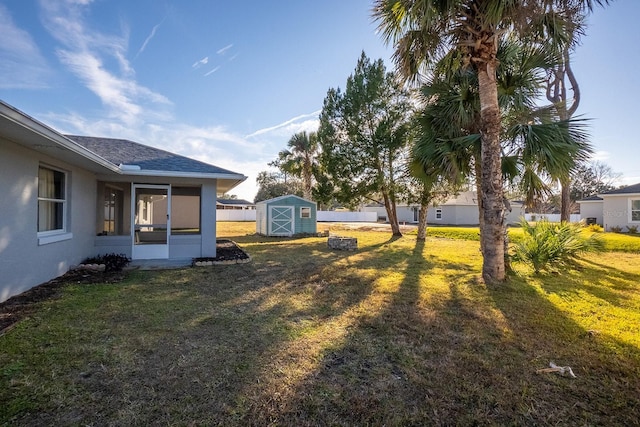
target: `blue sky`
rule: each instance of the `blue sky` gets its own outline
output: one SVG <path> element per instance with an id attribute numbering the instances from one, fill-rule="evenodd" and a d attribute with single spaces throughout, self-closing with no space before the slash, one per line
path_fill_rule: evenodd
<path id="1" fill-rule="evenodd" d="M 247 181 L 231 192 L 252 201 L 256 191 L 255 176 L 273 160 L 295 132 L 315 129 L 323 100 L 329 87 L 343 87 L 362 50 L 372 59 L 383 58 L 391 69 L 391 49 L 383 45 L 370 16 L 371 0 L 277 1 L 161 0 L 0 0 L 0 33 L 4 36 L 0 49 L 0 99 L 64 133 L 129 139 L 195 158 L 248 175 Z M 639 120 L 635 101 L 640 99 L 640 84 L 634 79 L 639 60 L 640 28 L 635 20 L 640 12 L 640 1 L 620 0 L 605 9 L 598 9 L 591 18 L 587 36 L 575 54 L 574 69 L 581 87 L 582 103 L 578 113 L 593 119 L 591 131 L 596 157 L 624 174 L 624 183 L 640 182 L 634 124 Z"/>

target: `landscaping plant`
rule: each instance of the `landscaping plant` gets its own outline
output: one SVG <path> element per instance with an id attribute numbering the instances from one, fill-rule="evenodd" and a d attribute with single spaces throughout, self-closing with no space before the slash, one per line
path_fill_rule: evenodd
<path id="1" fill-rule="evenodd" d="M 110 272 L 121 271 L 131 260 L 124 254 L 118 254 L 112 253 L 110 254 L 100 255 L 95 257 L 91 257 L 84 260 L 81 264 L 105 264 L 105 271 Z"/>
<path id="2" fill-rule="evenodd" d="M 578 255 L 585 252 L 601 251 L 605 248 L 602 241 L 595 233 L 586 238 L 582 233 L 582 227 L 578 224 L 565 222 L 561 223 L 552 223 L 546 220 L 539 221 L 534 225 L 530 225 L 524 218 L 521 222 L 524 237 L 514 245 L 515 252 L 513 259 L 531 265 L 537 274 L 544 269 L 561 266 L 575 260 Z"/>

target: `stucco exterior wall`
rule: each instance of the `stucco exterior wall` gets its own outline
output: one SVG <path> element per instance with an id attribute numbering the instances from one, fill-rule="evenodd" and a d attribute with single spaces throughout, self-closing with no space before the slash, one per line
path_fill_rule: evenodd
<path id="1" fill-rule="evenodd" d="M 597 201 L 588 201 L 579 203 L 580 209 L 580 216 L 581 220 L 585 220 L 585 222 L 587 218 L 596 218 L 596 223 L 604 227 L 603 217 L 604 205 L 603 201 L 595 200 Z"/>
<path id="2" fill-rule="evenodd" d="M 603 197 L 603 210 L 602 214 L 604 231 L 610 231 L 611 227 L 620 227 L 623 231 L 627 231 L 627 225 L 640 225 L 640 222 L 632 222 L 630 215 L 630 199 L 640 199 L 640 196 L 621 195 Z"/>
<path id="3" fill-rule="evenodd" d="M 81 169 L 28 149 L 6 140 L 0 138 L 0 191 L 4 196 L 0 208 L 0 302 L 10 297 L 65 273 L 71 266 L 80 263 L 84 258 L 93 255 L 95 230 L 96 206 L 95 198 L 96 180 L 94 175 Z M 37 226 L 38 198 L 38 169 L 41 164 L 56 168 L 66 172 L 67 204 L 66 226 L 69 239 L 44 244 L 38 239 Z"/>

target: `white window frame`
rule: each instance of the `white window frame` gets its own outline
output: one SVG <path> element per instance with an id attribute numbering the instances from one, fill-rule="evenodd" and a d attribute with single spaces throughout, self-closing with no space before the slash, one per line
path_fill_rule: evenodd
<path id="1" fill-rule="evenodd" d="M 306 219 L 311 218 L 311 207 L 300 207 L 300 218 L 304 218 Z M 304 212 L 305 212 L 309 213 L 305 216 Z"/>
<path id="2" fill-rule="evenodd" d="M 633 219 L 633 212 L 640 212 L 640 209 L 633 209 L 633 202 L 637 202 L 640 203 L 640 197 L 635 197 L 637 198 L 629 198 L 629 210 L 628 221 L 631 223 L 640 223 L 640 219 L 636 220 Z"/>
<path id="3" fill-rule="evenodd" d="M 442 208 L 436 208 L 435 211 L 435 220 L 442 220 L 443 214 Z"/>
<path id="4" fill-rule="evenodd" d="M 40 201 L 53 202 L 62 204 L 62 228 L 53 230 L 37 231 L 39 226 L 39 219 L 36 225 L 37 236 L 39 245 L 43 245 L 71 239 L 73 237 L 72 233 L 67 231 L 68 205 L 69 172 L 46 164 L 40 164 L 38 168 L 38 180 L 40 175 L 40 169 L 45 169 L 63 174 L 63 199 L 55 199 L 40 197 L 39 190 L 40 182 L 38 181 L 37 209 L 40 210 Z"/>

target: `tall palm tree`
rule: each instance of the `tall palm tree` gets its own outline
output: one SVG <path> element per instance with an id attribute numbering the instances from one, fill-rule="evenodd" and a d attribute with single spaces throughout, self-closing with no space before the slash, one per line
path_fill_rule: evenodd
<path id="1" fill-rule="evenodd" d="M 395 44 L 394 59 L 401 73 L 408 79 L 415 79 L 424 68 L 432 66 L 444 53 L 452 52 L 459 66 L 471 69 L 477 77 L 480 106 L 480 129 L 481 139 L 480 184 L 482 196 L 479 201 L 483 217 L 481 248 L 483 256 L 482 276 L 487 283 L 503 282 L 506 278 L 503 237 L 504 229 L 502 173 L 501 168 L 501 113 L 498 100 L 498 89 L 496 75 L 498 42 L 507 34 L 514 34 L 521 37 L 536 38 L 562 43 L 567 41 L 567 31 L 573 23 L 562 12 L 569 7 L 579 7 L 585 10 L 592 8 L 594 4 L 609 3 L 607 0 L 449 0 L 375 0 L 373 15 L 379 22 L 384 39 Z"/>
<path id="2" fill-rule="evenodd" d="M 288 142 L 287 149 L 280 152 L 278 157 L 281 159 L 280 169 L 302 179 L 303 187 L 303 197 L 311 201 L 312 196 L 313 182 L 313 174 L 316 163 L 318 151 L 318 143 L 317 136 L 315 132 L 308 133 L 305 131 L 294 134 Z"/>
<path id="3" fill-rule="evenodd" d="M 556 179 L 567 174 L 574 168 L 576 160 L 587 158 L 592 149 L 586 142 L 585 121 L 561 121 L 553 107 L 539 108 L 535 106 L 535 101 L 545 84 L 540 70 L 546 69 L 553 56 L 548 57 L 539 51 L 512 41 L 508 43 L 501 43 L 498 53 L 500 64 L 496 74 L 498 84 L 499 102 L 502 113 L 502 174 L 505 181 L 518 181 L 522 190 L 527 196 L 527 203 L 549 191 L 546 177 Z M 481 151 L 480 120 L 480 108 L 477 80 L 469 70 L 459 69 L 453 72 L 434 73 L 428 83 L 422 87 L 421 92 L 424 107 L 418 121 L 416 142 L 413 148 L 413 160 L 420 164 L 426 176 L 433 171 L 456 185 L 465 176 L 475 175 L 479 200 L 482 192 L 478 182 Z M 479 224 L 483 226 L 483 212 L 479 209 Z M 502 236 L 506 240 L 506 226 Z"/>

